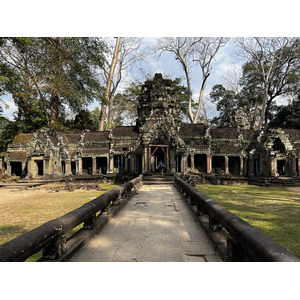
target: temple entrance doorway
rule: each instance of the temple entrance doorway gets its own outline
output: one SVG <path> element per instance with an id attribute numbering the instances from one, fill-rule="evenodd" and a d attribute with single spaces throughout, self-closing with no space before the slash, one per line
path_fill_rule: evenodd
<path id="1" fill-rule="evenodd" d="M 36 165 L 37 169 L 37 176 L 42 176 L 44 175 L 44 171 L 43 160 L 35 160 Z"/>
<path id="2" fill-rule="evenodd" d="M 286 160 L 277 160 L 277 171 L 279 174 L 280 175 L 286 175 L 285 164 L 286 166 Z"/>
<path id="3" fill-rule="evenodd" d="M 151 172 L 159 172 L 158 165 L 159 162 L 162 161 L 164 165 L 165 169 L 165 170 L 169 170 L 169 146 L 167 145 L 149 145 L 149 170 L 151 170 Z"/>
<path id="4" fill-rule="evenodd" d="M 71 173 L 74 175 L 76 175 L 76 162 L 75 161 L 71 161 Z"/>
<path id="5" fill-rule="evenodd" d="M 17 176 L 21 176 L 22 174 L 22 162 L 11 162 L 11 172 L 12 176 L 13 174 Z"/>

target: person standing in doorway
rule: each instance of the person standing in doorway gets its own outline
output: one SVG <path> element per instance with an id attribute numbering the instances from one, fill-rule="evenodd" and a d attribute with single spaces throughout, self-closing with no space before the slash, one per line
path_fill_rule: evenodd
<path id="1" fill-rule="evenodd" d="M 160 160 L 158 164 L 158 167 L 162 176 L 163 176 L 164 167 L 164 163 Z"/>

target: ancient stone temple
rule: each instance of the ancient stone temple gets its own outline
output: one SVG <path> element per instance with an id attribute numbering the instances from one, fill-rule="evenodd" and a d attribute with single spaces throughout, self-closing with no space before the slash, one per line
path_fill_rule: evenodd
<path id="1" fill-rule="evenodd" d="M 185 172 L 190 171 L 202 174 L 213 174 L 232 175 L 248 177 L 259 176 L 274 177 L 276 172 L 285 176 L 300 176 L 300 131 L 292 129 L 287 130 L 273 129 L 263 132 L 250 130 L 242 111 L 237 111 L 230 127 L 222 128 L 212 128 L 203 124 L 186 124 L 182 123 L 179 115 L 180 107 L 176 100 L 176 94 L 173 88 L 171 80 L 163 79 L 161 74 L 156 74 L 153 81 L 146 81 L 142 88 L 138 101 L 138 106 L 136 126 L 118 126 L 110 131 L 96 132 L 67 133 L 45 128 L 32 134 L 19 134 L 8 147 L 7 152 L 0 153 L 0 170 L 8 175 L 15 174 L 19 176 L 25 176 L 30 173 L 35 177 L 41 176 L 48 177 L 75 175 L 112 174 L 129 173 L 133 174 L 158 172 L 157 166 L 159 161 L 163 162 L 167 172 Z"/>

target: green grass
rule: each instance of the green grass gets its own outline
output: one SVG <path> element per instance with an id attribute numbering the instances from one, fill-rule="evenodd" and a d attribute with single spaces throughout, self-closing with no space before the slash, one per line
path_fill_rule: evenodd
<path id="1" fill-rule="evenodd" d="M 241 218 L 271 238 L 291 252 L 300 258 L 300 193 L 292 191 L 282 187 L 263 187 L 247 185 L 236 186 L 198 185 L 197 189 L 211 198 L 227 209 Z"/>

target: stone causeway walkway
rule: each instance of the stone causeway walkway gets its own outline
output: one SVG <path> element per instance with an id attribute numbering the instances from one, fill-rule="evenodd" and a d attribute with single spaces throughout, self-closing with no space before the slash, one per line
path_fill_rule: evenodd
<path id="1" fill-rule="evenodd" d="M 218 262 L 222 260 L 216 255 L 213 247 L 205 235 L 200 226 L 195 220 L 187 205 L 175 187 L 171 184 L 162 184 L 160 185 L 143 185 L 120 212 L 106 225 L 102 231 L 88 242 L 70 261 L 77 262 L 208 262 Z"/>

